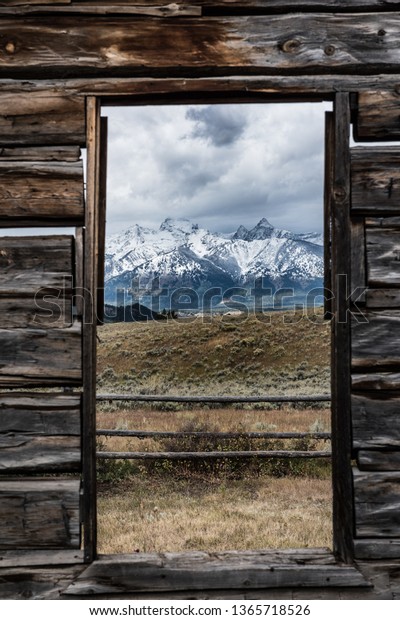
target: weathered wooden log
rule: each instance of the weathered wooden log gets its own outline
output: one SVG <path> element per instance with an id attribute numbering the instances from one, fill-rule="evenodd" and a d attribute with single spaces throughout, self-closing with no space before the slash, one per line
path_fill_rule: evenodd
<path id="1" fill-rule="evenodd" d="M 8 225 L 19 225 L 23 222 L 30 223 L 33 218 L 36 222 L 44 221 L 47 225 L 58 223 L 65 225 L 78 225 L 83 223 L 84 211 L 84 191 L 83 168 L 82 162 L 19 162 L 3 161 L 0 157 L 0 225 L 6 219 Z"/>
<path id="2" fill-rule="evenodd" d="M 80 396 L 57 394 L 2 393 L 0 397 L 0 469 L 1 473 L 16 472 L 33 472 L 76 471 L 80 470 L 81 452 L 80 431 L 81 433 Z"/>
<path id="3" fill-rule="evenodd" d="M 13 480 L 0 480 L 0 549 L 48 549 L 79 548 L 80 542 L 79 509 L 79 495 L 80 481 L 71 479 L 27 479 L 17 478 Z"/>
<path id="4" fill-rule="evenodd" d="M 288 549 L 286 554 L 278 551 L 274 553 L 266 551 L 213 553 L 198 552 L 153 554 L 137 553 L 133 555 L 105 556 L 91 564 L 65 591 L 66 596 L 82 597 L 103 595 L 109 596 L 132 592 L 149 592 L 176 591 L 188 589 L 197 590 L 273 588 L 278 587 L 324 587 L 329 586 L 368 587 L 368 583 L 358 570 L 349 565 L 340 565 L 328 559 L 334 557 L 325 551 L 324 556 L 319 553 L 305 553 Z M 321 563 L 325 556 L 329 561 Z"/>
<path id="5" fill-rule="evenodd" d="M 73 247 L 73 236 L 55 236 L 53 237 L 0 237 L 0 310 L 3 328 L 42 327 L 67 327 L 72 325 Z"/>
<path id="6" fill-rule="evenodd" d="M 383 288 L 379 289 L 375 289 L 369 288 L 366 292 L 366 304 L 367 308 L 375 309 L 378 308 L 382 309 L 391 308 L 400 308 L 400 289 L 387 289 Z"/>
<path id="7" fill-rule="evenodd" d="M 352 388 L 354 391 L 383 390 L 395 390 L 400 391 L 400 374 L 395 372 L 392 373 L 388 372 L 383 372 L 379 373 L 352 373 Z"/>
<path id="8" fill-rule="evenodd" d="M 359 315 L 353 316 L 351 326 L 352 352 L 352 364 L 353 368 L 357 368 L 396 367 L 400 364 L 400 350 L 399 346 L 400 338 L 400 312 L 395 310 L 382 310 L 381 312 L 371 311 L 366 312 L 363 316 Z"/>
<path id="9" fill-rule="evenodd" d="M 354 541 L 355 553 L 355 558 L 368 560 L 381 559 L 395 559 L 400 558 L 400 539 L 359 539 Z"/>
<path id="10" fill-rule="evenodd" d="M 200 17 L 202 14 L 201 6 L 195 6 L 192 4 L 183 4 L 172 3 L 163 5 L 159 1 L 158 5 L 137 5 L 126 2 L 122 4 L 117 1 L 106 4 L 100 4 L 83 0 L 83 2 L 73 2 L 65 6 L 53 4 L 51 8 L 52 14 L 57 15 L 68 15 L 72 14 L 77 15 L 123 15 L 148 16 L 164 18 L 182 17 L 185 16 Z M 34 3 L 30 6 L 16 6 L 4 8 L 0 5 L 0 16 L 5 15 L 40 15 L 49 13 L 49 8 L 44 1 L 42 7 Z"/>
<path id="11" fill-rule="evenodd" d="M 367 148 L 360 147 L 351 149 L 352 159 L 351 167 L 352 199 L 351 209 L 353 213 L 366 214 L 372 213 L 393 215 L 400 212 L 400 150 L 396 147 L 383 147 Z"/>
<path id="12" fill-rule="evenodd" d="M 355 525 L 356 537 L 363 538 L 383 538 L 400 537 L 400 472 L 361 472 L 355 467 L 353 471 L 355 511 Z"/>
<path id="13" fill-rule="evenodd" d="M 351 221 L 351 289 L 352 293 L 351 298 L 357 305 L 365 303 L 365 292 L 363 292 L 367 285 L 366 269 L 365 264 L 365 233 L 364 218 L 352 216 Z"/>
<path id="14" fill-rule="evenodd" d="M 200 20 L 193 18 L 174 20 L 151 18 L 86 16 L 77 21 L 76 17 L 25 17 L 21 23 L 5 17 L 0 24 L 0 39 L 4 41 L 1 68 L 3 77 L 66 77 L 88 75 L 120 75 L 129 70 L 130 74 L 159 76 L 191 70 L 192 74 L 219 73 L 223 67 L 225 74 L 236 73 L 242 69 L 257 71 L 318 73 L 332 71 L 352 72 L 370 66 L 373 73 L 396 71 L 399 65 L 398 52 L 398 39 L 400 32 L 400 16 L 396 12 L 381 14 L 293 14 L 245 17 L 204 17 Z"/>
<path id="15" fill-rule="evenodd" d="M 330 402 L 331 398 L 329 394 L 317 395 L 283 395 L 277 396 L 273 395 L 247 396 L 229 396 L 219 395 L 201 396 L 155 395 L 147 395 L 123 393 L 117 394 L 110 394 L 104 393 L 96 395 L 96 401 L 131 401 L 135 402 L 139 401 L 158 402 L 207 403 L 252 403 L 273 402 L 277 403 L 284 402 Z"/>
<path id="16" fill-rule="evenodd" d="M 400 122 L 399 115 L 400 93 L 399 88 L 395 86 L 387 90 L 372 90 L 358 93 L 357 111 L 355 115 L 354 129 L 355 139 L 358 141 L 372 141 L 376 140 L 389 141 L 400 140 Z"/>
<path id="17" fill-rule="evenodd" d="M 75 565 L 83 562 L 83 552 L 79 550 L 25 550 L 21 551 L 15 550 L 9 551 L 3 549 L 0 553 L 0 569 L 8 567 L 14 568 L 19 567 L 41 566 L 51 567 L 71 565 Z M 1 595 L 1 585 L 0 587 L 0 597 Z M 52 569 L 56 572 L 56 568 Z M 32 599 L 32 596 L 27 597 Z"/>
<path id="18" fill-rule="evenodd" d="M 38 83 L 37 88 L 33 87 L 26 92 L 16 91 L 1 92 L 0 99 L 0 146 L 41 145 L 74 145 L 85 146 L 85 115 L 84 98 L 75 95 L 61 94 L 57 87 L 50 89 Z"/>
<path id="19" fill-rule="evenodd" d="M 6 147 L 0 148 L 0 162 L 6 161 L 9 162 L 77 162 L 80 160 L 81 150 L 79 146 L 57 146 L 31 147 L 28 146 L 24 147 Z"/>
<path id="20" fill-rule="evenodd" d="M 400 471 L 400 450 L 359 450 L 357 454 L 357 464 L 360 470 L 369 471 Z"/>
<path id="21" fill-rule="evenodd" d="M 218 432 L 196 431 L 153 431 L 133 430 L 97 429 L 96 435 L 104 436 L 136 437 L 140 439 L 144 439 L 149 437 L 156 438 L 176 438 L 193 437 L 226 439 L 233 438 L 266 439 L 299 439 L 304 438 L 329 440 L 332 434 L 325 432 L 319 432 L 315 433 L 309 432 Z"/>
<path id="22" fill-rule="evenodd" d="M 375 287 L 399 287 L 400 283 L 400 246 L 399 242 L 400 228 L 374 228 L 366 227 L 366 256 L 368 285 Z"/>
<path id="23" fill-rule="evenodd" d="M 80 322 L 75 322 L 71 328 L 38 329 L 0 329 L 0 386 L 13 386 L 80 385 L 82 380 L 82 361 L 81 326 Z"/>
<path id="24" fill-rule="evenodd" d="M 364 448 L 400 446 L 400 396 L 399 392 L 379 392 L 375 393 L 371 392 L 370 394 L 353 394 L 351 398 L 351 407 L 353 438 L 353 448 Z"/>

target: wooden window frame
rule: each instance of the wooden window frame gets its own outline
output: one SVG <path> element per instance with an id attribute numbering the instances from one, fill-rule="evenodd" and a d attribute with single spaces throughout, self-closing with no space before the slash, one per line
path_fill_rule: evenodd
<path id="1" fill-rule="evenodd" d="M 87 97 L 87 199 L 85 229 L 85 313 L 83 339 L 84 346 L 83 439 L 84 537 L 84 557 L 86 562 L 91 562 L 97 558 L 96 491 L 96 321 L 90 318 L 96 316 L 96 294 L 98 275 L 99 237 L 99 219 L 96 214 L 100 212 L 102 171 L 100 106 L 128 106 L 218 103 L 280 103 L 333 101 L 333 111 L 327 125 L 325 139 L 330 148 L 330 158 L 325 154 L 325 205 L 329 203 L 332 242 L 331 255 L 331 281 L 334 297 L 342 300 L 340 315 L 348 310 L 347 292 L 337 288 L 342 285 L 336 275 L 350 272 L 350 265 L 346 263 L 346 256 L 350 256 L 350 147 L 349 143 L 350 119 L 350 92 L 337 92 L 321 89 L 282 85 L 270 92 L 261 88 L 262 79 L 258 78 L 257 91 L 253 93 L 243 86 L 238 87 L 234 80 L 217 78 L 202 80 L 175 79 L 163 89 L 162 81 L 146 79 L 134 85 L 134 95 L 129 80 L 124 88 L 121 84 L 109 85 L 106 93 L 95 93 Z M 341 322 L 337 305 L 332 311 L 332 446 L 333 520 L 333 552 L 338 562 L 354 563 L 354 516 L 351 465 L 350 370 L 350 331 L 348 321 Z"/>

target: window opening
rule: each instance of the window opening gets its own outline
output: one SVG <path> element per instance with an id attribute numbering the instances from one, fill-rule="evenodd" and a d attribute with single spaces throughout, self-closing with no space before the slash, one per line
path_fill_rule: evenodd
<path id="1" fill-rule="evenodd" d="M 155 106 L 105 109 L 102 114 L 109 116 L 107 223 L 105 271 L 105 325 L 98 328 L 98 406 L 98 485 L 99 552 L 209 550 L 331 546 L 331 493 L 329 445 L 330 419 L 329 399 L 310 402 L 313 397 L 330 393 L 330 325 L 323 318 L 323 123 L 328 104 Z M 305 396 L 308 402 L 239 402 L 247 397 Z M 198 458 L 197 452 L 229 452 L 229 457 Z M 127 394 L 140 400 L 112 399 L 109 394 Z M 219 397 L 237 398 L 237 402 L 212 402 Z M 115 458 L 140 452 L 142 458 Z M 311 452 L 320 452 L 320 458 L 308 458 Z M 174 402 L 172 396 L 183 397 L 185 402 Z M 256 455 L 273 451 L 271 458 Z"/>

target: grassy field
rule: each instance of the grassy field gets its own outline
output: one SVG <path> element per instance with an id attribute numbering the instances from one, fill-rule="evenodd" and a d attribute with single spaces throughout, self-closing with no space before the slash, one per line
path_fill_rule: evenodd
<path id="1" fill-rule="evenodd" d="M 217 550 L 277 547 L 330 546 L 331 537 L 331 486 L 329 461 L 284 460 L 270 461 L 252 459 L 244 463 L 227 459 L 194 463 L 184 461 L 103 461 L 99 463 L 99 552 L 108 553 L 139 551 Z M 275 313 L 261 317 L 215 317 L 211 322 L 200 319 L 162 322 L 113 324 L 99 328 L 98 392 L 122 391 L 140 394 L 231 394 L 240 395 L 275 394 L 319 394 L 329 392 L 329 325 L 323 322 L 320 315 L 308 319 Z M 259 405 L 205 406 L 168 403 L 153 404 L 114 402 L 98 406 L 98 428 L 155 430 L 260 431 L 329 431 L 331 413 L 327 407 Z M 329 443 L 313 440 L 249 440 L 242 437 L 230 440 L 158 439 L 109 438 L 100 437 L 98 449 L 148 451 L 307 449 L 329 450 Z"/>

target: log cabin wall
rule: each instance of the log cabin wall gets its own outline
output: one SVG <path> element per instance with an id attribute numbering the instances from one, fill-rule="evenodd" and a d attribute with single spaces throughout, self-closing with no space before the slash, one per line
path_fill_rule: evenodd
<path id="1" fill-rule="evenodd" d="M 94 454 L 95 327 L 97 268 L 100 191 L 100 103 L 128 104 L 239 101 L 335 101 L 331 120 L 327 194 L 332 232 L 332 287 L 337 298 L 333 323 L 333 423 L 334 549 L 337 559 L 362 566 L 365 573 L 387 581 L 386 596 L 398 589 L 398 563 L 385 570 L 381 562 L 400 560 L 400 435 L 398 408 L 400 401 L 400 262 L 399 152 L 388 143 L 400 138 L 399 104 L 400 82 L 400 2 L 373 0 L 186 0 L 171 4 L 146 0 L 0 0 L 0 219 L 2 227 L 59 226 L 61 234 L 44 236 L 39 241 L 28 235 L 0 240 L 0 300 L 3 321 L 0 331 L 0 433 L 2 448 L 0 459 L 0 566 L 75 564 L 71 572 L 61 576 L 66 587 L 80 561 L 90 562 L 96 558 Z M 58 568 L 48 591 L 42 584 L 52 581 L 50 570 L 26 575 L 31 593 L 33 581 L 44 598 L 61 580 Z M 44 293 L 58 289 L 62 280 L 63 294 L 56 320 L 50 321 Z M 355 141 L 387 141 L 388 146 L 349 147 L 352 119 Z M 88 147 L 87 192 L 85 201 L 80 147 Z M 12 574 L 6 594 L 21 594 L 21 574 Z M 351 296 L 335 276 L 345 273 L 352 288 L 361 287 L 364 293 Z M 85 297 L 71 304 L 74 289 L 85 286 Z M 75 236 L 62 234 L 64 226 L 76 226 Z"/>

